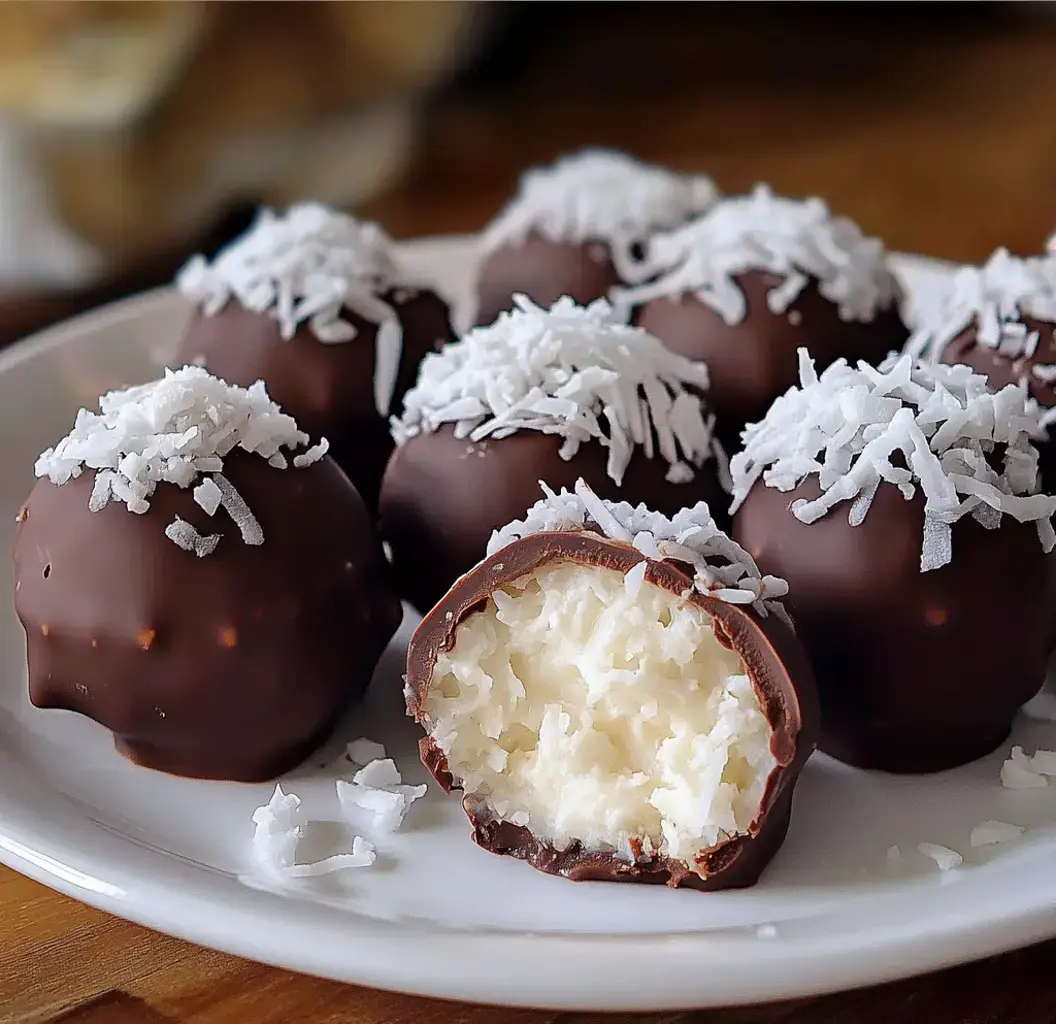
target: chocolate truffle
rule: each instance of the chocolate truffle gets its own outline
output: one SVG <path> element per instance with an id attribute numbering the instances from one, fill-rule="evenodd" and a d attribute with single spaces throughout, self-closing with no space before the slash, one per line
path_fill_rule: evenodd
<path id="1" fill-rule="evenodd" d="M 627 280 L 624 272 L 632 268 L 631 253 L 654 232 L 675 227 L 710 206 L 717 192 L 707 177 L 681 175 L 639 162 L 619 152 L 592 149 L 561 158 L 551 166 L 531 169 L 522 177 L 517 195 L 483 232 L 481 262 L 477 288 L 476 324 L 490 324 L 500 312 L 512 308 L 514 294 L 525 294 L 538 304 L 547 307 L 566 294 L 582 304 L 607 296 L 613 287 Z"/>
<path id="2" fill-rule="evenodd" d="M 987 377 L 994 392 L 1011 383 L 1020 384 L 1040 406 L 1041 423 L 1047 434 L 1056 417 L 1056 257 L 1017 258 L 999 248 L 982 267 L 964 267 L 957 272 L 941 302 L 927 310 L 905 346 L 908 353 L 949 364 L 965 364 Z M 1056 445 L 1047 437 L 1037 441 L 1044 484 L 1047 490 L 1056 489 Z"/>
<path id="3" fill-rule="evenodd" d="M 1038 492 L 1037 453 L 1030 440 L 1039 430 L 1022 389 L 1011 384 L 995 395 L 969 367 L 920 363 L 908 355 L 892 355 L 877 368 L 838 361 L 818 377 L 806 353 L 801 351 L 801 384 L 776 401 L 764 420 L 745 431 L 745 450 L 733 458 L 735 539 L 751 553 L 762 570 L 786 578 L 798 632 L 812 659 L 822 701 L 822 749 L 849 764 L 898 772 L 925 772 L 951 768 L 991 752 L 1007 737 L 1016 710 L 1040 690 L 1056 632 L 1056 563 L 1052 522 L 1056 499 Z"/>
<path id="4" fill-rule="evenodd" d="M 907 335 L 898 307 L 900 292 L 879 240 L 865 237 L 852 221 L 832 215 L 820 199 L 799 201 L 775 196 L 763 185 L 748 195 L 719 200 L 707 213 L 684 226 L 650 240 L 638 275 L 656 278 L 645 284 L 616 293 L 619 300 L 641 305 L 636 322 L 681 355 L 708 363 L 712 382 L 709 398 L 716 416 L 716 432 L 732 452 L 745 425 L 761 419 L 773 400 L 796 383 L 798 347 L 806 346 L 822 368 L 841 356 L 875 362 L 904 345 Z"/>
<path id="5" fill-rule="evenodd" d="M 177 354 L 176 365 L 200 364 L 227 381 L 245 387 L 263 379 L 273 400 L 312 436 L 327 436 L 332 454 L 374 510 L 381 477 L 392 446 L 386 421 L 414 381 L 422 356 L 453 338 L 447 306 L 437 294 L 399 265 L 391 241 L 379 227 L 314 204 L 294 206 L 282 218 L 265 209 L 249 232 L 220 253 L 211 264 L 196 256 L 178 276 L 178 289 L 197 306 L 197 312 Z"/>
<path id="6" fill-rule="evenodd" d="M 718 479 L 726 461 L 712 439 L 709 416 L 699 394 L 707 387 L 707 368 L 676 356 L 640 329 L 628 326 L 603 299 L 582 308 L 566 297 L 545 311 L 521 296 L 516 309 L 424 360 L 417 386 L 407 394 L 402 418 L 393 423 L 397 446 L 383 480 L 379 526 L 389 546 L 401 594 L 424 613 L 484 555 L 491 532 L 523 514 L 536 498 L 538 480 L 569 487 L 581 476 L 604 497 L 644 503 L 669 515 L 704 498 L 725 505 Z"/>
<path id="7" fill-rule="evenodd" d="M 639 507 L 600 500 L 579 480 L 573 492 L 552 493 L 492 539 L 488 558 L 463 577 L 419 626 L 409 646 L 406 694 L 409 713 L 423 726 L 422 760 L 445 790 L 460 789 L 476 842 L 487 850 L 525 860 L 539 870 L 577 880 L 649 882 L 707 890 L 751 886 L 777 851 L 788 829 L 794 785 L 817 740 L 817 699 L 809 663 L 781 604 L 784 581 L 760 575 L 749 556 L 717 528 L 704 502 L 669 519 Z"/>
<path id="8" fill-rule="evenodd" d="M 278 408 L 260 383 L 245 391 L 191 366 L 156 382 L 102 396 L 99 413 L 81 412 L 71 433 L 36 462 L 38 481 L 20 514 L 14 544 L 15 608 L 27 634 L 30 698 L 37 707 L 79 711 L 112 731 L 118 750 L 137 763 L 179 775 L 243 781 L 267 780 L 296 765 L 323 740 L 346 705 L 362 694 L 402 614 L 380 546 L 362 501 L 339 467 Z"/>

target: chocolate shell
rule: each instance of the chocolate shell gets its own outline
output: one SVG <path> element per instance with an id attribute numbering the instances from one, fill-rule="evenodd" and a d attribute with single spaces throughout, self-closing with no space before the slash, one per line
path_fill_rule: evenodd
<path id="1" fill-rule="evenodd" d="M 500 819 L 486 800 L 468 794 L 462 801 L 477 844 L 489 851 L 522 859 L 541 871 L 578 881 L 597 880 L 655 883 L 708 891 L 753 885 L 782 843 L 789 824 L 795 782 L 815 746 L 818 724 L 817 701 L 812 673 L 806 655 L 791 629 L 774 614 L 762 618 L 749 606 L 731 604 L 697 592 L 683 564 L 647 559 L 631 545 L 607 539 L 597 534 L 577 531 L 540 533 L 521 538 L 501 549 L 464 576 L 418 626 L 408 649 L 406 699 L 409 714 L 423 725 L 428 692 L 440 651 L 453 649 L 458 629 L 483 606 L 494 591 L 553 563 L 573 563 L 587 568 L 604 567 L 624 574 L 645 560 L 644 586 L 656 586 L 700 607 L 712 618 L 719 643 L 740 655 L 771 732 L 770 748 L 775 764 L 766 781 L 757 815 L 747 830 L 712 846 L 689 863 L 644 848 L 642 842 L 631 839 L 632 862 L 609 850 L 590 849 L 575 840 L 563 850 L 533 835 L 529 827 Z M 421 742 L 422 761 L 445 791 L 459 788 L 443 753 L 428 735 Z"/>
<path id="2" fill-rule="evenodd" d="M 214 316 L 197 313 L 173 363 L 204 365 L 209 371 L 231 383 L 247 388 L 259 379 L 265 382 L 269 395 L 313 437 L 327 437 L 331 453 L 355 485 L 371 510 L 376 508 L 381 478 L 393 446 L 385 416 L 378 415 L 374 395 L 375 339 L 378 326 L 346 308 L 341 315 L 359 332 L 349 342 L 321 343 L 307 324 L 302 324 L 290 340 L 283 340 L 274 316 L 252 312 L 233 300 Z M 441 347 L 454 337 L 446 304 L 433 292 L 396 288 L 379 297 L 396 311 L 402 328 L 401 364 L 389 412 L 399 410 L 404 393 L 414 384 L 420 362 L 428 352 Z"/>
<path id="3" fill-rule="evenodd" d="M 476 442 L 455 438 L 453 425 L 445 425 L 435 432 L 420 434 L 395 449 L 381 487 L 379 528 L 391 551 L 393 568 L 401 595 L 422 613 L 431 608 L 457 579 L 484 558 L 491 533 L 523 515 L 539 496 L 538 481 L 543 480 L 556 489 L 571 487 L 581 476 L 600 497 L 648 506 L 669 516 L 704 499 L 714 508 L 723 508 L 728 503 L 719 483 L 714 459 L 703 464 L 689 483 L 671 483 L 665 478 L 670 466 L 660 457 L 646 458 L 641 451 L 634 452 L 620 487 L 607 473 L 608 450 L 598 442 L 585 442 L 574 457 L 564 461 L 558 453 L 563 441 L 559 436 L 525 429 L 501 439 L 491 438 Z"/>
<path id="4" fill-rule="evenodd" d="M 210 519 L 186 489 L 159 483 L 145 514 L 135 515 L 113 500 L 96 513 L 88 509 L 95 473 L 86 472 L 60 487 L 45 479 L 37 483 L 20 515 L 14 542 L 15 608 L 27 634 L 30 700 L 38 707 L 71 710 L 90 717 L 112 731 L 117 749 L 136 763 L 178 775 L 244 781 L 268 780 L 295 766 L 325 738 L 346 706 L 365 691 L 380 655 L 403 616 L 366 509 L 341 469 L 327 457 L 305 469 L 278 470 L 261 457 L 235 450 L 225 460 L 224 473 L 256 514 L 266 539 L 258 547 L 244 543 L 235 524 L 222 513 Z M 204 534 L 223 534 L 215 550 L 202 558 L 177 546 L 163 532 L 177 515 Z"/>
<path id="5" fill-rule="evenodd" d="M 819 293 L 817 280 L 811 280 L 783 313 L 772 313 L 767 304 L 767 294 L 782 283 L 782 277 L 751 269 L 733 277 L 744 294 L 748 312 L 738 324 L 728 324 L 722 316 L 690 294 L 654 299 L 643 304 L 636 315 L 637 323 L 678 354 L 708 364 L 711 381 L 707 399 L 716 417 L 716 432 L 731 453 L 739 447 L 739 434 L 746 424 L 762 420 L 772 401 L 798 382 L 797 349 L 807 347 L 819 372 L 842 355 L 852 363 L 860 359 L 873 363 L 904 346 L 909 334 L 895 306 L 879 311 L 873 320 L 865 322 L 842 320 L 837 306 Z"/>
<path id="6" fill-rule="evenodd" d="M 990 753 L 1007 739 L 1016 710 L 1040 690 L 1056 634 L 1056 557 L 1043 553 L 1036 524 L 1006 517 L 991 531 L 967 516 L 952 524 L 953 560 L 929 572 L 919 571 L 925 502 L 919 492 L 907 502 L 896 487 L 882 482 L 865 519 L 856 527 L 848 524 L 848 502 L 842 502 L 809 526 L 789 511 L 793 502 L 820 496 L 816 477 L 812 477 L 785 493 L 756 482 L 734 518 L 733 537 L 755 558 L 761 570 L 787 579 L 798 633 L 811 657 L 822 703 L 822 750 L 852 765 L 896 772 L 929 772 L 951 768 Z"/>
<path id="7" fill-rule="evenodd" d="M 533 231 L 522 242 L 503 245 L 486 255 L 481 263 L 477 286 L 477 309 L 474 322 L 477 326 L 491 324 L 501 312 L 513 308 L 513 295 L 525 294 L 538 305 L 548 308 L 562 296 L 569 296 L 582 306 L 607 295 L 620 281 L 607 244 L 602 241 L 583 242 L 555 242 Z"/>

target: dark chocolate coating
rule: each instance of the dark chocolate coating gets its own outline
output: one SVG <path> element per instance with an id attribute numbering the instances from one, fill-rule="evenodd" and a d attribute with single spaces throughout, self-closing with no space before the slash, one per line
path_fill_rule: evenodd
<path id="1" fill-rule="evenodd" d="M 988 378 L 988 386 L 995 392 L 1010 384 L 1023 384 L 1042 408 L 1050 408 L 1056 405 L 1056 386 L 1043 381 L 1032 373 L 1033 365 L 1051 365 L 1056 363 L 1056 327 L 1052 324 L 1025 317 L 1019 321 L 1030 331 L 1037 331 L 1039 335 L 1038 345 L 1033 356 L 1013 359 L 1001 354 L 995 349 L 977 342 L 977 324 L 973 323 L 943 348 L 939 361 L 948 364 L 965 364 Z M 1039 465 L 1045 493 L 1053 493 L 1056 489 L 1056 445 L 1050 435 L 1049 441 L 1035 441 L 1039 454 Z"/>
<path id="2" fill-rule="evenodd" d="M 575 880 L 633 881 L 702 890 L 735 889 L 754 885 L 788 834 L 794 786 L 816 744 L 818 723 L 817 693 L 806 652 L 790 628 L 771 614 L 763 620 L 751 607 L 727 604 L 694 591 L 686 599 L 711 615 L 719 642 L 739 653 L 773 732 L 771 750 L 777 763 L 762 795 L 758 814 L 748 831 L 707 850 L 695 864 L 654 854 L 646 857 L 639 848 L 634 866 L 606 851 L 590 850 L 574 841 L 566 850 L 555 850 L 549 842 L 535 838 L 527 828 L 497 819 L 485 800 L 468 795 L 462 804 L 473 827 L 473 840 L 486 850 L 525 860 L 535 869 Z M 453 647 L 458 627 L 498 589 L 547 564 L 559 561 L 626 571 L 645 561 L 645 582 L 680 595 L 692 587 L 692 578 L 677 563 L 648 560 L 635 548 L 595 533 L 577 532 L 535 534 L 507 546 L 463 578 L 417 627 L 407 651 L 407 713 L 420 724 L 438 653 Z M 427 736 L 420 742 L 422 762 L 448 793 L 456 787 L 444 756 Z"/>
<path id="3" fill-rule="evenodd" d="M 1037 693 L 1043 682 L 1056 624 L 1056 559 L 1043 553 L 1036 526 L 1003 517 L 999 529 L 987 530 L 967 516 L 952 525 L 953 561 L 923 574 L 919 568 L 925 505 L 920 493 L 907 502 L 895 486 L 882 482 L 864 522 L 854 528 L 846 521 L 850 503 L 841 503 L 814 524 L 803 524 L 790 510 L 791 502 L 821 493 L 814 477 L 790 492 L 781 492 L 756 483 L 734 518 L 734 536 L 756 559 L 762 571 L 786 578 L 798 631 L 812 659 L 822 701 L 822 750 L 850 764 L 896 772 L 929 772 L 951 768 L 988 754 L 1006 739 L 1018 708 Z"/>
<path id="4" fill-rule="evenodd" d="M 669 516 L 704 499 L 720 520 L 729 500 L 719 486 L 714 459 L 708 461 L 688 484 L 666 482 L 667 462 L 658 455 L 648 460 L 639 450 L 634 453 L 619 488 L 606 472 L 608 450 L 597 442 L 585 442 L 570 461 L 559 457 L 562 438 L 525 429 L 500 440 L 489 439 L 475 443 L 454 438 L 453 426 L 447 425 L 434 433 L 421 434 L 395 449 L 382 484 L 379 526 L 391 549 L 393 565 L 401 595 L 423 613 L 433 606 L 459 577 L 483 558 L 492 532 L 521 517 L 541 498 L 540 480 L 558 492 L 563 487 L 571 490 L 580 476 L 600 497 L 644 504 Z"/>
<path id="5" fill-rule="evenodd" d="M 137 516 L 115 501 L 94 514 L 87 507 L 95 476 L 90 470 L 63 486 L 40 480 L 28 500 L 14 542 L 17 613 L 27 633 L 30 699 L 37 707 L 76 710 L 112 730 L 118 750 L 139 764 L 184 776 L 245 781 L 268 780 L 297 765 L 324 739 L 345 707 L 365 691 L 380 655 L 401 621 L 402 611 L 367 510 L 342 471 L 328 457 L 305 469 L 274 470 L 259 456 L 235 452 L 225 458 L 225 472 L 263 527 L 264 544 L 248 547 L 223 509 L 211 518 L 194 502 L 191 491 L 163 483 L 156 489 L 147 512 Z M 162 532 L 177 514 L 202 532 L 223 534 L 214 553 L 201 558 L 176 546 Z"/>
<path id="6" fill-rule="evenodd" d="M 807 656 L 795 634 L 773 614 L 761 619 L 751 607 L 732 605 L 692 591 L 686 600 L 704 609 L 714 621 L 716 637 L 742 658 L 772 730 L 771 749 L 777 763 L 767 783 L 758 814 L 747 832 L 710 848 L 695 864 L 638 851 L 633 866 L 608 852 L 588 849 L 575 842 L 563 851 L 533 836 L 528 828 L 497 820 L 485 801 L 469 795 L 462 802 L 473 829 L 473 840 L 486 850 L 524 860 L 539 870 L 578 881 L 596 880 L 656 883 L 707 891 L 752 886 L 783 843 L 789 825 L 795 784 L 817 741 L 818 705 L 814 680 Z M 680 595 L 692 587 L 692 578 L 675 562 L 646 560 L 634 547 L 586 532 L 555 532 L 534 535 L 509 544 L 463 578 L 419 625 L 407 650 L 407 713 L 421 723 L 428 689 L 439 652 L 453 647 L 458 628 L 494 591 L 550 562 L 563 561 L 610 568 L 624 573 L 643 560 L 647 561 L 646 582 Z M 427 736 L 421 742 L 422 762 L 445 790 L 456 788 L 443 755 Z"/>
<path id="7" fill-rule="evenodd" d="M 270 397 L 297 420 L 298 426 L 313 437 L 325 436 L 331 444 L 330 452 L 356 486 L 370 509 L 375 509 L 381 477 L 393 446 L 386 419 L 377 413 L 374 396 L 375 339 L 378 326 L 346 309 L 342 317 L 355 326 L 358 335 L 346 343 L 324 344 L 316 338 L 307 324 L 302 324 L 290 341 L 283 340 L 274 317 L 254 313 L 232 300 L 213 318 L 197 313 L 174 361 L 179 367 L 195 361 L 228 382 L 245 387 L 263 379 Z M 404 394 L 415 382 L 423 356 L 454 338 L 446 304 L 432 292 L 395 289 L 380 297 L 396 310 L 403 332 L 401 364 L 390 412 L 399 411 Z"/>
<path id="8" fill-rule="evenodd" d="M 767 293 L 782 282 L 780 277 L 754 269 L 734 277 L 746 297 L 747 311 L 742 322 L 729 326 L 721 316 L 690 294 L 653 300 L 642 305 L 636 322 L 675 352 L 708 365 L 711 383 L 707 398 L 715 414 L 718 434 L 731 453 L 740 448 L 740 433 L 746 424 L 762 420 L 773 400 L 798 383 L 798 347 L 807 347 L 819 373 L 841 356 L 853 364 L 860 359 L 872 363 L 881 361 L 890 351 L 901 350 L 909 334 L 895 305 L 877 313 L 872 322 L 841 321 L 838 307 L 820 294 L 816 280 L 811 280 L 783 314 L 772 313 L 766 304 Z"/>
<path id="9" fill-rule="evenodd" d="M 558 243 L 532 232 L 522 243 L 502 246 L 484 257 L 480 267 L 477 286 L 478 306 L 474 322 L 478 325 L 492 324 L 500 312 L 513 308 L 513 294 L 522 293 L 546 309 L 563 296 L 569 296 L 582 306 L 607 295 L 621 280 L 613 265 L 608 245 L 602 241 Z"/>

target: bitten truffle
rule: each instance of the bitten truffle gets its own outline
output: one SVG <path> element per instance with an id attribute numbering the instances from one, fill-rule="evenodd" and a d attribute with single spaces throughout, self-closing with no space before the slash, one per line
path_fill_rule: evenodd
<path id="1" fill-rule="evenodd" d="M 755 882 L 786 836 L 796 779 L 815 746 L 818 714 L 812 672 L 780 600 L 787 587 L 777 578 L 760 576 L 750 557 L 718 529 L 703 502 L 669 519 L 645 509 L 600 500 L 579 480 L 573 492 L 552 493 L 492 539 L 488 557 L 463 578 L 421 623 L 409 646 L 406 694 L 409 713 L 427 730 L 421 744 L 423 761 L 444 789 L 460 789 L 475 841 L 489 851 L 523 859 L 541 871 L 579 880 L 650 882 L 708 890 L 749 886 Z"/>
<path id="2" fill-rule="evenodd" d="M 379 526 L 389 546 L 401 594 L 424 613 L 483 556 L 491 533 L 524 513 L 537 497 L 538 480 L 569 487 L 581 476 L 602 496 L 644 503 L 669 515 L 702 499 L 726 505 L 718 479 L 726 464 L 712 437 L 709 414 L 700 395 L 707 387 L 707 369 L 675 355 L 643 331 L 626 325 L 603 299 L 584 309 L 565 298 L 546 311 L 519 297 L 517 309 L 424 360 L 418 384 L 407 394 L 403 416 L 393 424 L 397 446 L 384 477 Z"/>
<path id="3" fill-rule="evenodd" d="M 764 420 L 745 431 L 745 448 L 730 463 L 734 482 L 734 536 L 766 571 L 787 579 L 798 632 L 812 659 L 822 702 L 822 749 L 849 764 L 898 772 L 922 772 L 948 769 L 989 753 L 1006 739 L 1018 708 L 1041 689 L 1056 630 L 1056 564 L 1052 520 L 1056 499 L 1038 492 L 1038 456 L 1031 440 L 1040 431 L 1022 389 L 1010 384 L 995 395 L 969 367 L 925 364 L 907 355 L 889 357 L 878 369 L 862 362 L 855 369 L 841 359 L 818 377 L 804 350 L 799 385 L 777 400 Z"/>
<path id="4" fill-rule="evenodd" d="M 225 380 L 246 387 L 263 379 L 273 400 L 310 435 L 329 437 L 332 454 L 374 510 L 381 476 L 392 447 L 386 420 L 414 380 L 422 356 L 453 338 L 447 305 L 426 283 L 415 280 L 399 263 L 391 241 L 380 228 L 313 203 L 295 206 L 281 217 L 265 209 L 249 232 L 220 253 L 211 264 L 196 256 L 177 277 L 178 288 L 198 309 L 177 356 L 176 365 L 201 364 Z"/>
<path id="5" fill-rule="evenodd" d="M 77 711 L 111 730 L 119 751 L 139 764 L 184 776 L 251 781 L 269 779 L 300 763 L 325 737 L 345 707 L 364 692 L 383 649 L 399 625 L 403 612 L 363 501 L 335 462 L 271 402 L 262 383 L 244 391 L 191 366 L 150 384 L 102 396 L 98 414 L 82 410 L 71 433 L 39 458 L 35 470 L 39 479 L 20 514 L 14 542 L 15 608 L 27 634 L 30 698 L 37 707 Z"/>
<path id="6" fill-rule="evenodd" d="M 991 389 L 996 391 L 1011 383 L 1021 385 L 1040 406 L 1040 418 L 1047 437 L 1037 440 L 1045 489 L 1056 490 L 1056 448 L 1048 434 L 1056 419 L 1056 256 L 1022 259 L 1011 256 L 1005 249 L 998 249 L 982 267 L 964 267 L 955 275 L 943 300 L 929 310 L 906 344 L 906 351 L 924 358 L 950 364 L 964 363 L 987 377 Z"/>
<path id="7" fill-rule="evenodd" d="M 904 345 L 908 334 L 899 311 L 900 290 L 880 240 L 865 237 L 853 221 L 832 215 L 820 199 L 799 201 L 776 196 L 761 185 L 752 194 L 719 200 L 708 212 L 683 227 L 651 238 L 637 275 L 651 281 L 617 293 L 618 300 L 640 305 L 636 321 L 677 353 L 708 364 L 712 382 L 709 398 L 716 416 L 718 435 L 732 452 L 745 425 L 761 419 L 772 401 L 796 382 L 798 348 L 805 345 L 822 368 L 840 356 L 876 362 Z"/>
<path id="8" fill-rule="evenodd" d="M 490 324 L 500 312 L 512 308 L 515 294 L 525 294 L 539 305 L 548 306 L 566 295 L 583 304 L 607 296 L 613 287 L 626 281 L 634 249 L 656 231 L 672 228 L 712 205 L 717 191 L 708 177 L 681 175 L 639 162 L 620 152 L 592 149 L 561 158 L 551 166 L 529 170 L 522 178 L 518 193 L 482 234 L 476 324 Z"/>

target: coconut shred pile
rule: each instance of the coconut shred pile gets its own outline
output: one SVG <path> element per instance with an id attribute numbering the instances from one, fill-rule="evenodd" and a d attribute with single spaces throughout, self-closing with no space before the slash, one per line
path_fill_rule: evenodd
<path id="1" fill-rule="evenodd" d="M 379 296 L 394 286 L 408 283 L 393 257 L 391 240 L 378 225 L 358 220 L 319 204 L 295 204 L 282 217 L 265 208 L 249 231 L 220 252 L 211 264 L 201 255 L 193 257 L 177 277 L 177 288 L 209 317 L 218 314 L 232 298 L 250 311 L 275 317 L 282 337 L 289 341 L 304 322 L 316 338 L 323 344 L 347 343 L 356 337 L 357 329 L 340 315 L 346 308 L 377 325 L 374 388 L 377 411 L 383 416 L 388 415 L 398 373 L 403 335 L 394 309 Z"/>
<path id="2" fill-rule="evenodd" d="M 844 321 L 868 321 L 898 300 L 900 293 L 880 240 L 864 236 L 856 224 L 847 218 L 833 216 L 821 199 L 794 200 L 776 196 L 762 184 L 748 195 L 720 200 L 707 213 L 684 226 L 652 238 L 635 278 L 658 278 L 621 294 L 621 298 L 636 303 L 658 298 L 689 294 L 716 312 L 731 326 L 741 322 L 747 313 L 746 299 L 734 276 L 752 270 L 765 271 L 783 279 L 767 295 L 768 308 L 775 314 L 785 313 L 811 279 L 816 279 L 821 295 L 836 305 Z"/>
<path id="3" fill-rule="evenodd" d="M 694 571 L 694 589 L 702 594 L 733 604 L 751 605 L 762 618 L 772 612 L 791 626 L 791 621 L 781 600 L 788 592 L 788 584 L 781 578 L 762 574 L 750 554 L 718 528 L 705 501 L 684 509 L 671 518 L 640 506 L 600 499 L 581 478 L 572 493 L 564 489 L 558 494 L 542 483 L 545 496 L 529 509 L 524 519 L 516 521 L 493 533 L 488 546 L 489 557 L 519 539 L 545 532 L 587 531 L 600 533 L 604 537 L 632 545 L 649 560 L 672 559 L 690 565 Z M 627 574 L 628 587 L 642 584 L 647 562 L 642 562 Z"/>
<path id="4" fill-rule="evenodd" d="M 481 245 L 486 253 L 504 245 L 522 243 L 532 231 L 556 243 L 607 242 L 617 266 L 626 259 L 632 244 L 644 240 L 655 231 L 672 228 L 712 205 L 718 193 L 712 180 L 704 176 L 680 175 L 659 167 L 643 164 L 620 152 L 595 149 L 564 157 L 549 167 L 532 169 L 523 175 L 517 195 L 484 232 Z"/>
<path id="5" fill-rule="evenodd" d="M 955 275 L 943 300 L 915 331 L 907 343 L 906 350 L 913 354 L 936 360 L 940 359 L 945 346 L 975 323 L 977 343 L 992 349 L 1011 360 L 1030 359 L 1035 355 L 1040 339 L 1039 331 L 1030 331 L 1021 321 L 1022 316 L 1049 324 L 1056 324 L 1056 258 L 1014 258 L 1004 249 L 998 249 L 982 267 L 963 267 Z M 1035 365 L 1025 368 L 1022 383 L 1026 385 L 1029 372 L 1044 383 L 1056 383 L 1056 366 Z"/>
<path id="6" fill-rule="evenodd" d="M 88 508 L 97 513 L 111 501 L 122 501 L 131 513 L 144 514 L 150 507 L 150 498 L 160 483 L 193 488 L 194 501 L 211 517 L 222 507 L 240 531 L 245 544 L 263 544 L 264 534 L 255 516 L 223 472 L 225 456 L 237 448 L 259 456 L 278 469 L 307 467 L 324 456 L 329 446 L 325 439 L 289 459 L 286 452 L 305 447 L 310 439 L 269 397 L 262 381 L 246 389 L 229 384 L 192 365 L 176 371 L 166 370 L 164 378 L 141 386 L 109 392 L 100 398 L 98 413 L 80 409 L 71 432 L 36 460 L 35 475 L 59 486 L 89 470 L 96 474 Z M 175 544 L 202 557 L 212 552 L 221 538 L 219 534 L 203 536 L 178 516 L 164 531 Z"/>
<path id="7" fill-rule="evenodd" d="M 1035 521 L 1043 548 L 1048 553 L 1056 543 L 1051 518 L 1056 509 L 1056 498 L 1038 493 L 1038 454 L 1031 441 L 1041 432 L 1024 389 L 1012 384 L 995 394 L 988 392 L 986 378 L 963 365 L 950 366 L 923 363 L 907 354 L 889 356 L 877 369 L 862 361 L 855 369 L 840 359 L 818 376 L 805 348 L 799 350 L 800 385 L 777 399 L 763 421 L 744 430 L 744 450 L 731 460 L 735 512 L 758 480 L 780 491 L 791 491 L 809 476 L 816 476 L 823 493 L 816 500 L 796 500 L 791 510 L 802 523 L 813 523 L 842 501 L 850 502 L 848 518 L 851 526 L 861 524 L 881 483 L 895 484 L 908 501 L 920 490 L 926 503 L 921 559 L 921 572 L 947 565 L 952 556 L 952 523 L 969 514 L 985 527 L 996 528 L 1005 514 L 1019 521 Z M 1001 472 L 992 467 L 1000 451 Z"/>
<path id="8" fill-rule="evenodd" d="M 670 352 L 653 336 L 624 322 L 624 317 L 601 299 L 584 308 L 565 296 L 546 311 L 519 294 L 514 311 L 501 314 L 494 324 L 474 329 L 461 340 L 425 357 L 416 386 L 405 396 L 403 417 L 392 419 L 392 433 L 397 444 L 452 423 L 456 437 L 476 442 L 488 438 L 500 439 L 523 429 L 561 436 L 560 457 L 571 460 L 582 443 L 595 440 L 608 447 L 608 475 L 619 485 L 637 445 L 651 459 L 657 450 L 669 465 L 668 480 L 685 483 L 713 453 L 724 467 L 725 459 L 712 435 L 713 417 L 705 414 L 701 398 L 684 386 L 702 390 L 708 387 L 707 367 Z"/>

